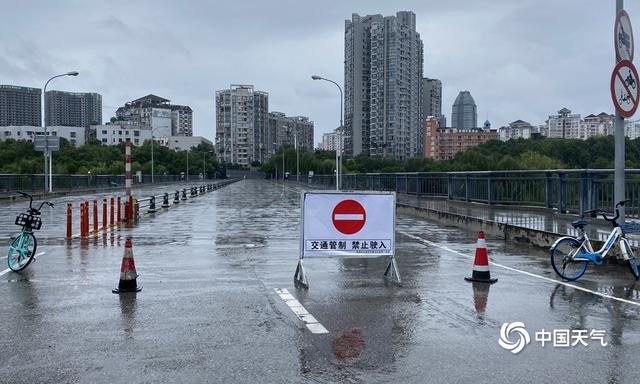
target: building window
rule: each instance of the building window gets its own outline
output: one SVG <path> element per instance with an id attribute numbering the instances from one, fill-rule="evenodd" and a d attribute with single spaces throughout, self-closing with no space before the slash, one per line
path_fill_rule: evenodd
<path id="1" fill-rule="evenodd" d="M 72 131 L 71 133 L 70 131 L 70 138 L 76 138 L 76 132 Z"/>
<path id="2" fill-rule="evenodd" d="M 140 132 L 138 130 L 134 130 L 134 137 L 138 137 L 140 136 Z"/>
<path id="3" fill-rule="evenodd" d="M 134 142 L 137 146 L 139 143 L 139 139 L 134 139 Z"/>
<path id="4" fill-rule="evenodd" d="M 102 134 L 105 135 L 107 134 L 107 130 L 102 130 Z"/>
<path id="5" fill-rule="evenodd" d="M 123 139 L 121 138 L 117 139 L 120 140 L 117 142 L 122 143 L 123 141 Z"/>
<path id="6" fill-rule="evenodd" d="M 102 143 L 106 144 L 107 143 L 107 139 L 106 138 L 102 138 Z"/>

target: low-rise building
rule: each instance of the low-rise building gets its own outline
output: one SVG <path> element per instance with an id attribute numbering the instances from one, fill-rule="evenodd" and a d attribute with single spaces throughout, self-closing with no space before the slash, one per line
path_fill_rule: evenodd
<path id="1" fill-rule="evenodd" d="M 462 130 L 455 128 L 442 128 L 438 127 L 437 119 L 433 118 L 425 120 L 425 148 L 424 157 L 436 160 L 446 160 L 454 158 L 458 153 L 487 142 L 491 140 L 499 140 L 500 136 L 497 130 L 479 128 Z M 487 121 L 484 126 L 490 126 Z"/>
<path id="2" fill-rule="evenodd" d="M 33 142 L 34 136 L 44 134 L 44 128 L 39 126 L 5 126 L 0 128 L 0 140 L 14 139 L 15 140 L 24 140 Z M 47 132 L 52 135 L 67 139 L 70 143 L 76 147 L 83 145 L 86 141 L 86 129 L 82 127 L 54 126 L 47 127 Z"/>
<path id="3" fill-rule="evenodd" d="M 170 136 L 166 141 L 162 140 L 161 144 L 166 146 L 171 149 L 176 150 L 187 150 L 197 146 L 201 144 L 206 144 L 209 148 L 213 148 L 213 142 L 203 137 L 199 136 Z"/>
<path id="4" fill-rule="evenodd" d="M 603 112 L 597 115 L 591 114 L 585 117 L 582 122 L 581 129 L 580 138 L 586 139 L 590 137 L 599 136 L 609 135 L 613 134 L 613 127 L 616 116 Z"/>
<path id="5" fill-rule="evenodd" d="M 531 138 L 533 134 L 537 133 L 537 129 L 527 122 L 522 120 L 518 120 L 511 122 L 508 126 L 499 128 L 500 140 L 507 141 L 513 139 L 527 139 Z"/>
<path id="6" fill-rule="evenodd" d="M 133 146 L 138 146 L 143 144 L 145 140 L 151 140 L 151 129 L 143 127 L 139 125 L 126 122 L 117 122 L 108 124 L 90 126 L 90 137 L 95 138 L 103 144 L 106 145 L 116 145 L 130 139 Z"/>

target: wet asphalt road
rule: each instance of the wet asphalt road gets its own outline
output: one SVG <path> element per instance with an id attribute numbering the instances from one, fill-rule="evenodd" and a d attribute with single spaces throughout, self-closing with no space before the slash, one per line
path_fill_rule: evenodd
<path id="1" fill-rule="evenodd" d="M 213 382 L 303 383 L 307 382 L 400 383 L 640 383 L 640 283 L 634 283 L 625 266 L 592 267 L 576 285 L 601 294 L 627 299 L 625 303 L 536 277 L 555 278 L 545 252 L 488 238 L 490 259 L 514 270 L 492 266 L 492 275 L 500 280 L 489 288 L 468 283 L 462 279 L 470 274 L 476 235 L 409 217 L 397 218 L 397 259 L 404 286 L 386 283 L 381 277 L 386 264 L 385 259 L 315 259 L 305 261 L 311 289 L 295 289 L 292 279 L 298 256 L 299 189 L 259 180 L 244 180 L 141 220 L 137 226 L 83 242 L 76 240 L 67 246 L 61 238 L 62 229 L 39 233 L 39 251 L 47 252 L 20 274 L 11 272 L 0 275 L 0 382 L 16 383 Z M 532 334 L 542 329 L 606 330 L 606 348 L 591 340 L 588 347 L 541 347 Z M 141 293 L 116 296 L 110 290 L 117 286 L 125 235 L 132 235 Z M 533 340 L 516 356 L 497 345 L 502 323 L 523 321 Z M 274 291 L 285 288 L 328 330 L 328 334 L 312 334 Z M 2 248 L 7 249 L 6 231 L 0 231 Z M 7 220 L 8 207 L 2 207 L 2 221 Z"/>

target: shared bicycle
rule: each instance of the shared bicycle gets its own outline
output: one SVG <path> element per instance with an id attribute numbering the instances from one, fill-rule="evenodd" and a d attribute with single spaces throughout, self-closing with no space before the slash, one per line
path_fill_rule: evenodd
<path id="1" fill-rule="evenodd" d="M 16 217 L 15 224 L 22 227 L 22 231 L 14 240 L 9 247 L 8 258 L 8 265 L 10 269 L 17 272 L 26 268 L 35 257 L 37 246 L 37 241 L 33 231 L 41 229 L 42 221 L 40 217 L 42 207 L 46 204 L 51 207 L 55 206 L 47 201 L 42 202 L 37 209 L 33 207 L 33 197 L 25 192 L 17 192 L 25 197 L 30 199 L 29 207 L 25 213 L 21 213 Z"/>
<path id="2" fill-rule="evenodd" d="M 580 233 L 577 237 L 569 236 L 562 237 L 555 242 L 550 249 L 551 263 L 555 272 L 565 280 L 574 281 L 583 276 L 586 271 L 589 262 L 598 266 L 602 266 L 614 243 L 618 243 L 623 259 L 628 262 L 631 272 L 637 281 L 640 277 L 640 271 L 637 259 L 627 239 L 624 228 L 617 223 L 620 216 L 619 207 L 623 206 L 631 200 L 619 201 L 615 206 L 615 217 L 600 209 L 589 210 L 582 213 L 596 217 L 600 215 L 612 225 L 612 230 L 601 249 L 595 252 L 584 229 L 589 223 L 583 219 L 572 222 L 572 226 Z"/>

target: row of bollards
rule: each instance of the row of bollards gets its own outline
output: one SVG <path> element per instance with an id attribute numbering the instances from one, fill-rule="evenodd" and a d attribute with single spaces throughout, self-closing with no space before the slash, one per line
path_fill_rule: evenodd
<path id="1" fill-rule="evenodd" d="M 79 220 L 80 232 L 79 237 L 86 237 L 90 234 L 96 235 L 101 231 L 105 231 L 109 228 L 113 228 L 117 224 L 122 223 L 121 212 L 121 198 L 117 196 L 117 207 L 116 204 L 116 198 L 112 197 L 110 199 L 104 198 L 102 202 L 102 225 L 99 224 L 98 200 L 93 200 L 92 204 L 88 201 L 80 202 L 80 215 Z M 66 239 L 73 239 L 73 207 L 72 203 L 67 203 L 67 216 Z M 90 219 L 90 213 L 92 207 L 92 216 Z M 117 212 L 117 221 L 116 219 Z"/>

